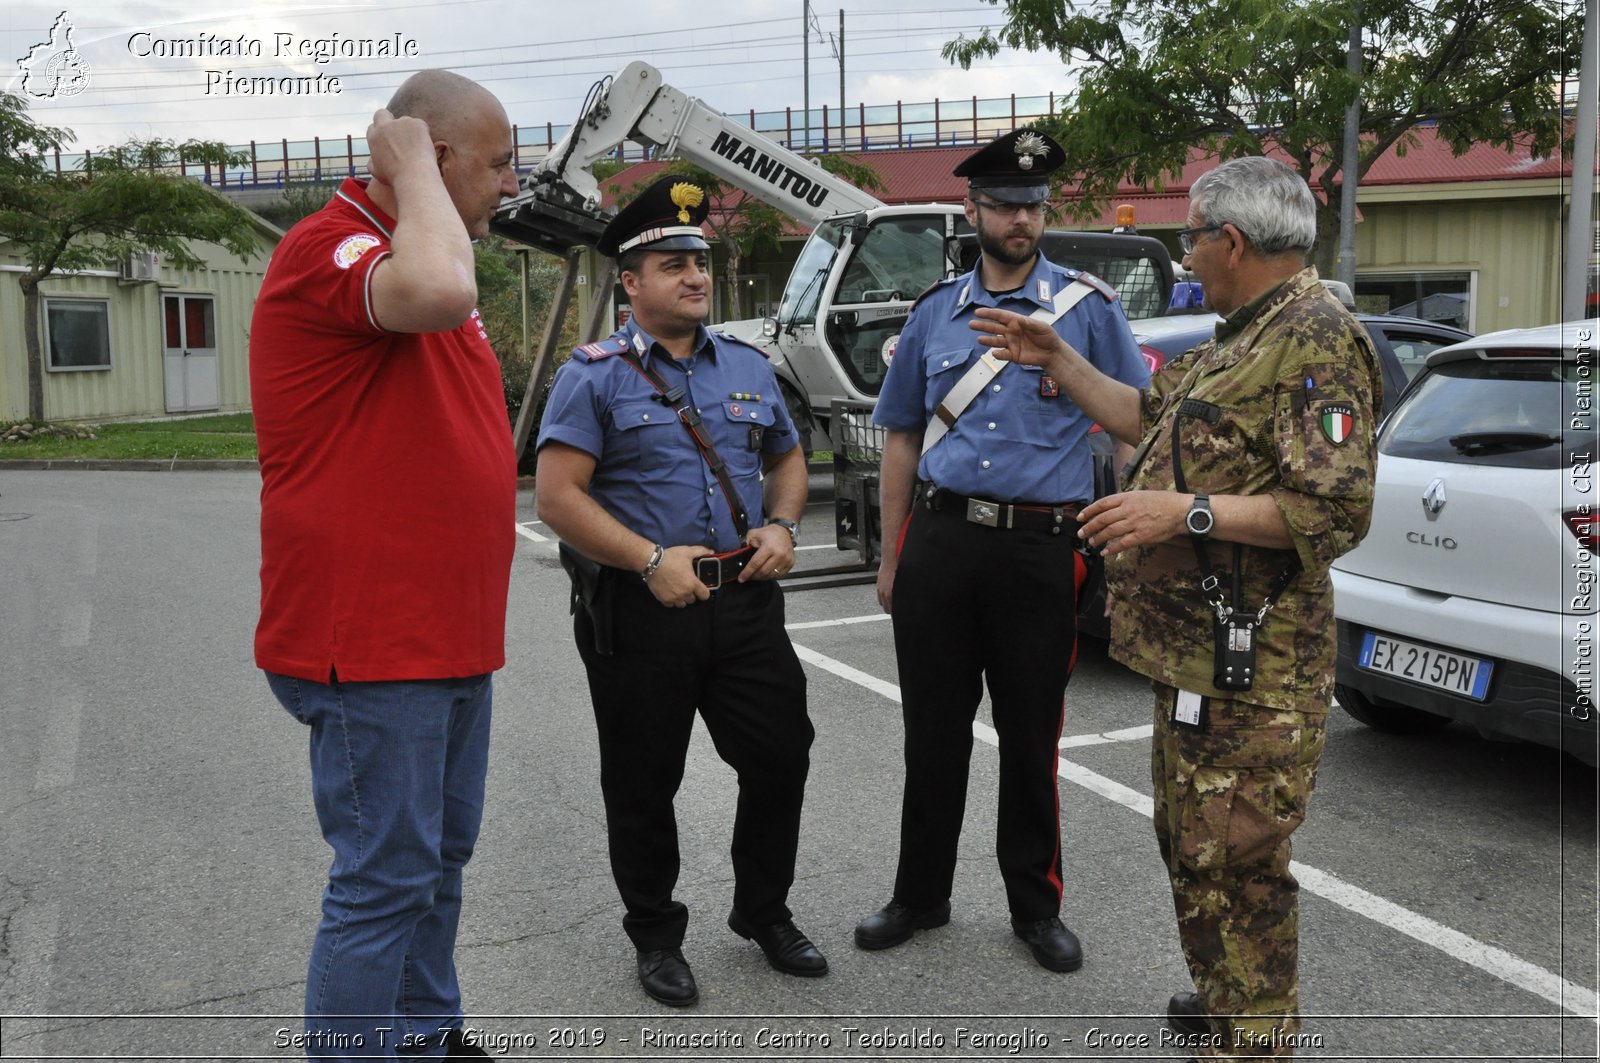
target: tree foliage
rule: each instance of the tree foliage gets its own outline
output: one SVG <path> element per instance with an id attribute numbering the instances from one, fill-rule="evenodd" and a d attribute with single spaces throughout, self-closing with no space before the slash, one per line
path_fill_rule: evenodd
<path id="1" fill-rule="evenodd" d="M 475 261 L 480 315 L 490 342 L 500 362 L 508 414 L 513 426 L 522 406 L 532 368 L 533 352 L 523 348 L 523 323 L 521 257 L 527 256 L 530 347 L 538 344 L 564 275 L 564 261 L 553 255 L 509 242 L 498 236 L 490 236 L 475 244 Z M 579 335 L 578 308 L 574 300 L 561 327 L 554 350 L 557 362 L 582 341 Z"/>
<path id="2" fill-rule="evenodd" d="M 195 180 L 179 176 L 170 168 L 180 163 L 241 166 L 249 157 L 215 142 L 151 139 L 87 153 L 79 169 L 58 173 L 48 157 L 68 139 L 67 131 L 37 125 L 27 114 L 25 101 L 13 94 L 0 94 L 0 233 L 25 260 L 25 271 L 17 275 L 24 295 L 29 385 L 29 417 L 43 419 L 42 357 L 38 284 L 54 272 L 114 267 L 136 252 L 156 252 L 177 269 L 198 269 L 205 264 L 188 246 L 191 239 L 215 243 L 246 260 L 255 252 L 250 214 Z"/>
<path id="3" fill-rule="evenodd" d="M 1573 0 L 1103 0 L 1006 0 L 1006 25 L 946 43 L 943 54 L 964 67 L 1005 47 L 1056 53 L 1076 78 L 1076 89 L 1063 113 L 1044 125 L 1067 149 L 1066 175 L 1081 177 L 1082 198 L 1073 207 L 1079 217 L 1095 214 L 1114 197 L 1120 183 L 1159 187 L 1199 148 L 1223 159 L 1279 148 L 1320 195 L 1318 264 L 1330 265 L 1338 245 L 1338 180 L 1347 168 L 1362 176 L 1390 148 L 1401 154 L 1416 142 L 1416 128 L 1428 122 L 1458 156 L 1477 142 L 1508 148 L 1518 140 L 1547 155 L 1562 141 L 1564 127 L 1555 89 L 1563 72 L 1577 69 L 1583 5 Z M 1358 160 L 1343 159 L 1343 118 L 1360 85 L 1362 141 Z M 1358 82 L 1346 69 L 1347 26 L 1357 16 L 1363 26 L 1363 73 Z"/>
<path id="4" fill-rule="evenodd" d="M 311 181 L 286 183 L 280 201 L 256 207 L 256 213 L 274 225 L 286 231 L 299 221 L 320 210 L 328 204 L 340 186 L 340 181 Z"/>

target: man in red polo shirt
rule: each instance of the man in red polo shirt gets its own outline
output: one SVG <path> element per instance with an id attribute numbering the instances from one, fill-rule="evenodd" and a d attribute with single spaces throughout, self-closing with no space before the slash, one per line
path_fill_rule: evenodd
<path id="1" fill-rule="evenodd" d="M 433 69 L 410 77 L 367 129 L 371 181 L 347 180 L 326 208 L 293 227 L 273 255 L 254 313 L 249 354 L 262 477 L 262 607 L 254 651 L 276 697 L 309 730 L 313 796 L 323 835 L 335 852 L 307 974 L 306 1043 L 313 1059 L 403 1054 L 483 1056 L 467 1037 L 453 957 L 463 875 L 481 822 L 492 699 L 490 674 L 504 664 L 504 625 L 514 533 L 515 469 L 499 369 L 478 316 L 472 241 L 483 236 L 499 199 L 516 192 L 510 125 L 496 98 L 464 77 Z"/>

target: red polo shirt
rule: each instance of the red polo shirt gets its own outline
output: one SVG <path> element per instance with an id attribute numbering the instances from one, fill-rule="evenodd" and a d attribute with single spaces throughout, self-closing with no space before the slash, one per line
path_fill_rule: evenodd
<path id="1" fill-rule="evenodd" d="M 371 204 L 363 182 L 351 179 L 325 208 L 294 226 L 274 252 L 255 308 L 250 337 L 250 378 L 262 478 L 261 614 L 255 641 L 256 663 L 264 669 L 304 679 L 366 681 L 463 677 L 492 671 L 504 665 L 504 629 L 511 557 L 514 549 L 515 469 L 500 370 L 476 312 L 455 331 L 425 334 L 386 333 L 377 323 L 370 302 L 371 273 L 389 251 L 394 221 Z"/>

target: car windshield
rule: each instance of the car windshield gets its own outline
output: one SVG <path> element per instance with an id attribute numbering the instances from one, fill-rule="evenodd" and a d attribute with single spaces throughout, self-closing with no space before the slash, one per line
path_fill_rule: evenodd
<path id="1" fill-rule="evenodd" d="M 1422 369 L 1427 358 L 1433 351 L 1466 338 L 1464 333 L 1446 338 L 1407 330 L 1403 327 L 1386 326 L 1384 332 L 1407 381 L 1415 379 Z"/>
<path id="2" fill-rule="evenodd" d="M 844 305 L 913 300 L 944 274 L 944 215 L 910 215 L 882 219 L 872 226 L 853 255 L 842 277 L 834 300 L 835 304 Z"/>
<path id="3" fill-rule="evenodd" d="M 1577 385 L 1577 365 L 1552 359 L 1505 358 L 1449 362 L 1426 372 L 1387 421 L 1378 440 L 1381 454 L 1453 463 L 1554 469 L 1562 464 L 1562 411 L 1571 408 Z"/>
<path id="4" fill-rule="evenodd" d="M 779 314 L 779 322 L 785 325 L 814 322 L 818 303 L 824 284 L 824 280 L 846 238 L 846 228 L 843 219 L 832 219 L 818 225 L 800 253 L 783 294 Z"/>

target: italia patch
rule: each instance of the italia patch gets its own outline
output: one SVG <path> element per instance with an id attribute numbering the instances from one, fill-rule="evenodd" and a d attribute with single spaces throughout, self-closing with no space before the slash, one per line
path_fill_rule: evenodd
<path id="1" fill-rule="evenodd" d="M 333 262 L 338 268 L 348 270 L 368 251 L 380 244 L 381 240 L 376 236 L 364 233 L 349 236 L 340 242 L 333 253 Z"/>
<path id="2" fill-rule="evenodd" d="M 1040 386 L 1039 393 L 1042 398 L 1055 398 L 1059 396 L 1060 392 L 1060 387 L 1058 381 L 1047 375 L 1040 376 Z"/>
<path id="3" fill-rule="evenodd" d="M 1353 434 L 1355 423 L 1354 409 L 1350 406 L 1342 404 L 1332 404 L 1323 407 L 1319 415 L 1319 423 L 1323 433 L 1332 444 L 1342 446 Z"/>

